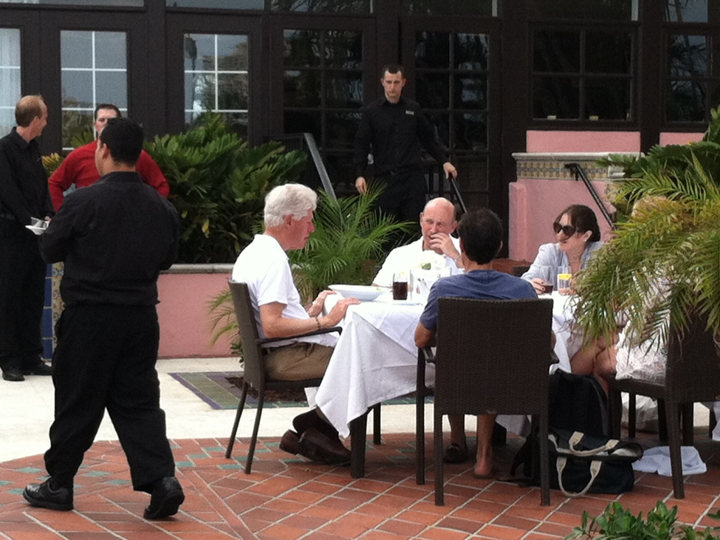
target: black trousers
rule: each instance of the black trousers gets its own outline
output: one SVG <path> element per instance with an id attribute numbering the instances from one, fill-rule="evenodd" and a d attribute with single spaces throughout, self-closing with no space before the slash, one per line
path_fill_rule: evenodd
<path id="1" fill-rule="evenodd" d="M 159 341 L 159 326 L 155 307 L 75 305 L 66 307 L 57 325 L 58 344 L 54 355 L 55 419 L 50 429 L 51 448 L 45 453 L 45 465 L 56 486 L 72 488 L 73 478 L 82 462 L 84 453 L 92 445 L 106 408 L 112 421 L 129 464 L 134 490 L 150 492 L 153 481 L 174 475 L 175 468 L 173 456 L 166 435 L 165 415 L 160 406 L 159 382 L 155 366 Z"/>
<path id="2" fill-rule="evenodd" d="M 426 201 L 426 181 L 422 171 L 409 171 L 396 174 L 389 174 L 376 177 L 375 182 L 385 188 L 376 201 L 379 209 L 385 213 L 393 216 L 399 221 L 409 221 L 417 224 L 419 220 L 419 215 L 424 208 Z"/>
<path id="3" fill-rule="evenodd" d="M 42 342 L 41 327 L 43 312 L 47 266 L 40 255 L 37 237 L 17 221 L 0 217 L 0 366 L 4 370 L 11 368 L 25 369 L 36 365 L 42 352 Z"/>

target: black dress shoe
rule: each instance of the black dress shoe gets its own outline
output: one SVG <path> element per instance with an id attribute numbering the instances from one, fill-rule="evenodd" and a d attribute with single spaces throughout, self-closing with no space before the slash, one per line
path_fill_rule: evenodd
<path id="1" fill-rule="evenodd" d="M 151 494 L 151 502 L 144 512 L 145 519 L 161 519 L 174 515 L 178 512 L 179 506 L 185 501 L 185 496 L 182 488 L 176 477 L 166 477 L 158 481 Z"/>
<path id="2" fill-rule="evenodd" d="M 52 375 L 52 367 L 44 362 L 41 361 L 37 364 L 29 368 L 23 369 L 22 372 L 25 375 L 34 375 L 47 376 Z"/>
<path id="3" fill-rule="evenodd" d="M 315 460 L 325 464 L 331 464 L 336 465 L 349 463 L 351 458 L 351 452 L 342 443 L 337 437 L 331 438 L 317 429 L 311 427 L 303 433 L 300 439 L 300 444 L 311 445 L 315 448 Z"/>
<path id="4" fill-rule="evenodd" d="M 69 511 L 73 509 L 73 492 L 67 488 L 60 488 L 53 490 L 50 485 L 49 479 L 40 484 L 29 484 L 25 489 L 23 493 L 24 499 L 32 506 L 46 508 L 53 510 L 64 511 Z"/>
<path id="5" fill-rule="evenodd" d="M 8 368 L 3 370 L 2 378 L 7 381 L 24 381 L 24 377 L 22 371 L 17 368 Z"/>

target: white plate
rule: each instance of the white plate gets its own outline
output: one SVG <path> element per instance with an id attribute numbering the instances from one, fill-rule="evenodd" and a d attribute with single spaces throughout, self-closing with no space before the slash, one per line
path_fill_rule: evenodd
<path id="1" fill-rule="evenodd" d="M 385 288 L 372 286 L 352 285 L 333 284 L 329 286 L 330 289 L 340 294 L 344 297 L 354 297 L 361 301 L 373 301 L 380 295 L 387 291 Z"/>

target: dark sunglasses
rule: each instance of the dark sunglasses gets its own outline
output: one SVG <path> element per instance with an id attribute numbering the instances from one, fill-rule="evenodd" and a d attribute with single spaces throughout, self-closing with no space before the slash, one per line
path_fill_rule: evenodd
<path id="1" fill-rule="evenodd" d="M 558 222 L 553 222 L 553 229 L 556 234 L 562 232 L 565 236 L 570 237 L 575 234 L 577 230 L 575 226 L 571 225 L 562 225 Z"/>

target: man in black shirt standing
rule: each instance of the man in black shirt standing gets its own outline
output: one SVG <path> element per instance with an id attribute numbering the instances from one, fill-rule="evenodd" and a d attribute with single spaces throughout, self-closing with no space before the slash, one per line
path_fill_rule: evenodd
<path id="1" fill-rule="evenodd" d="M 143 146 L 143 128 L 125 117 L 109 120 L 97 141 L 95 163 L 102 177 L 91 186 L 76 191 L 67 197 L 41 239 L 41 252 L 47 262 L 66 262 L 60 291 L 66 307 L 57 325 L 58 342 L 54 357 L 55 418 L 50 430 L 51 448 L 45 453 L 45 464 L 50 478 L 41 484 L 29 484 L 23 495 L 31 505 L 57 510 L 71 510 L 73 506 L 73 479 L 82 462 L 84 453 L 92 445 L 106 408 L 114 425 L 129 464 L 133 489 L 152 494 L 144 515 L 149 520 L 175 515 L 185 495 L 175 475 L 175 464 L 166 434 L 165 414 L 160 407 L 159 382 L 155 368 L 159 341 L 157 278 L 160 270 L 168 268 L 176 259 L 179 236 L 179 217 L 173 206 L 144 181 L 134 168 Z"/>
<path id="2" fill-rule="evenodd" d="M 0 139 L 0 363 L 5 381 L 23 381 L 26 374 L 51 375 L 51 368 L 40 359 L 42 348 L 41 326 L 45 293 L 45 279 L 47 267 L 40 254 L 37 237 L 25 225 L 31 225 L 31 217 L 42 220 L 54 214 L 48 190 L 47 175 L 43 166 L 37 141 L 47 124 L 48 110 L 41 96 L 32 95 L 24 97 L 17 103 L 15 113 L 17 126 L 6 136 Z"/>
<path id="3" fill-rule="evenodd" d="M 457 177 L 456 168 L 448 161 L 436 138 L 431 125 L 417 102 L 402 97 L 402 90 L 406 82 L 402 66 L 384 66 L 381 80 L 385 96 L 367 106 L 363 113 L 355 144 L 356 187 L 361 194 L 367 192 L 367 183 L 364 176 L 369 154 L 373 155 L 374 169 L 374 180 L 384 188 L 376 203 L 383 213 L 395 216 L 397 220 L 416 222 L 425 205 L 426 189 L 425 177 L 421 168 L 420 143 L 437 162 L 442 164 L 446 176 Z"/>

